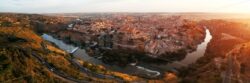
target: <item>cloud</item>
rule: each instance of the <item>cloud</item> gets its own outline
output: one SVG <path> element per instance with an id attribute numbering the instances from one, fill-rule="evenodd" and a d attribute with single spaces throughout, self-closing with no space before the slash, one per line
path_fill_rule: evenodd
<path id="1" fill-rule="evenodd" d="M 243 0 L 0 0 L 1 5 L 0 6 L 0 12 L 13 12 L 34 13 L 43 13 L 64 12 L 225 12 L 229 11 L 234 12 L 250 12 L 250 10 L 245 8 L 250 8 L 246 5 L 242 5 L 240 4 L 243 4 L 238 2 L 240 2 L 247 3 Z M 231 7 L 225 8 L 220 8 L 226 5 L 231 4 L 234 3 L 238 3 Z M 240 5 L 242 6 L 237 6 L 238 5 Z M 239 9 L 241 10 L 236 10 Z"/>

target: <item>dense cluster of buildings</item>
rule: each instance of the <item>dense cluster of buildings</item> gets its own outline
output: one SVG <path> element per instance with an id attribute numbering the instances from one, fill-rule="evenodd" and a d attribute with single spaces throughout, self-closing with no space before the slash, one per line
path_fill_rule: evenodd
<path id="1" fill-rule="evenodd" d="M 183 19 L 179 16 L 170 16 L 172 17 L 157 15 L 138 16 L 124 15 L 117 16 L 101 17 L 83 18 L 77 19 L 70 24 L 69 24 L 67 29 L 70 30 L 83 33 L 89 36 L 93 37 L 91 41 L 98 42 L 97 46 L 105 47 L 114 48 L 112 49 L 126 48 L 140 51 L 144 51 L 149 54 L 155 57 L 158 56 L 163 55 L 169 52 L 175 52 L 182 49 L 190 48 L 194 45 L 193 41 L 197 41 L 199 38 L 203 38 L 203 33 L 204 33 L 203 29 L 196 26 L 194 22 Z M 198 32 L 200 33 L 191 33 L 194 31 Z"/>

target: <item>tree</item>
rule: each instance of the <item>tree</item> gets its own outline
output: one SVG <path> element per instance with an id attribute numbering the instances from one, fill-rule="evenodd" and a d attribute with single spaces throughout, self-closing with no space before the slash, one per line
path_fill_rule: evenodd
<path id="1" fill-rule="evenodd" d="M 11 27 L 12 25 L 12 23 L 8 21 L 5 21 L 1 23 L 1 27 Z"/>

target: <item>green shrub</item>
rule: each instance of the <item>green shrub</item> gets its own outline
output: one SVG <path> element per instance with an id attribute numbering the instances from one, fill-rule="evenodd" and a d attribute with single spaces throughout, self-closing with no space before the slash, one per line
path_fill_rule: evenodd
<path id="1" fill-rule="evenodd" d="M 12 23 L 7 21 L 5 21 L 1 23 L 1 27 L 11 27 L 12 25 Z"/>

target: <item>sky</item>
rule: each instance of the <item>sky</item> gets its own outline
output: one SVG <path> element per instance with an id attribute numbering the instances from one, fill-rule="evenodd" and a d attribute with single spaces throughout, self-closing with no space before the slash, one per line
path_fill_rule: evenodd
<path id="1" fill-rule="evenodd" d="M 250 4 L 250 0 L 0 0 L 0 12 L 9 12 L 30 13 L 78 13 L 107 12 L 212 12 L 219 13 L 217 12 L 228 13 L 250 13 L 250 6 L 247 4 Z"/>

